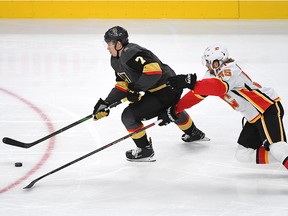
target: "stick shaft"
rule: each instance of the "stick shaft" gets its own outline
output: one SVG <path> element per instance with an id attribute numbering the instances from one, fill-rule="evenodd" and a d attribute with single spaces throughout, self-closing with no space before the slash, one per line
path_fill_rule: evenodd
<path id="1" fill-rule="evenodd" d="M 88 120 L 92 118 L 94 116 L 91 114 L 77 121 L 62 128 L 40 139 L 30 143 L 26 143 L 22 142 L 6 137 L 5 136 L 2 140 L 2 142 L 6 144 L 24 148 L 29 148 L 48 139 L 61 133 L 75 126 Z M 109 109 L 115 107 L 120 104 L 128 100 L 125 98 L 121 100 L 111 104 L 108 108 Z"/>
<path id="2" fill-rule="evenodd" d="M 22 189 L 28 189 L 32 187 L 35 183 L 44 178 L 65 168 L 86 158 L 92 155 L 109 147 L 126 139 L 136 134 L 153 126 L 160 123 L 162 121 L 160 120 L 157 121 L 146 126 L 129 134 L 118 139 L 97 149 L 91 152 L 76 159 L 66 164 L 51 171 L 41 176 L 34 180 L 29 184 L 25 187 Z"/>

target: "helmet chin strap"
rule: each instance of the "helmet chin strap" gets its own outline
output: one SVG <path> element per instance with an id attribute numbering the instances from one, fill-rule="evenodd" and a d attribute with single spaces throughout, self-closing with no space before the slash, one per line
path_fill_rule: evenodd
<path id="1" fill-rule="evenodd" d="M 217 75 L 219 73 L 220 69 L 220 67 L 213 69 L 215 75 Z"/>
<path id="2" fill-rule="evenodd" d="M 120 52 L 120 51 L 122 48 L 118 50 L 116 48 L 117 54 L 117 58 L 120 58 L 120 54 L 119 56 Z"/>
<path id="3" fill-rule="evenodd" d="M 123 48 L 123 44 L 122 47 L 119 49 L 115 48 L 117 47 L 117 44 L 118 40 L 115 44 L 115 47 L 114 47 L 117 52 L 117 58 L 120 58 L 120 52 Z M 121 44 L 122 44 L 122 43 L 121 42 Z"/>
<path id="4" fill-rule="evenodd" d="M 217 60 L 219 63 L 218 67 L 216 68 L 213 67 L 213 64 L 206 63 L 209 65 L 208 69 L 210 72 L 210 73 L 215 75 L 216 77 L 217 75 L 220 70 L 222 63 L 218 60 Z"/>

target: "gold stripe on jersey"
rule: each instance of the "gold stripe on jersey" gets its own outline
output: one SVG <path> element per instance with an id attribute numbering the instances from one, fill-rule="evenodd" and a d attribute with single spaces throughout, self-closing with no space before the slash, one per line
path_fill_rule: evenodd
<path id="1" fill-rule="evenodd" d="M 152 93 L 162 89 L 166 87 L 168 85 L 164 84 L 162 85 L 161 85 L 155 88 L 148 90 L 148 91 Z"/>
<path id="2" fill-rule="evenodd" d="M 162 71 L 160 65 L 156 62 L 152 63 L 150 63 L 145 65 L 143 69 L 143 73 L 148 74 L 146 75 L 162 74 Z"/>
<path id="3" fill-rule="evenodd" d="M 264 112 L 268 107 L 274 103 L 274 101 L 272 101 L 264 95 L 259 92 L 254 90 L 250 91 L 246 89 L 243 88 L 243 89 L 237 91 L 237 93 L 238 93 L 248 101 L 256 108 L 262 113 L 264 113 Z"/>
<path id="4" fill-rule="evenodd" d="M 195 95 L 194 90 L 191 90 L 196 98 L 203 100 L 204 100 L 206 96 L 204 97 L 198 94 L 196 94 Z"/>
<path id="5" fill-rule="evenodd" d="M 278 116 L 278 122 L 280 130 L 280 133 L 281 141 L 284 141 L 283 127 L 282 122 L 280 115 L 280 109 L 278 103 L 275 103 L 275 105 L 277 109 L 278 113 L 277 118 Z"/>
<path id="6" fill-rule="evenodd" d="M 128 83 L 124 81 L 119 81 L 115 84 L 115 88 L 119 89 L 120 91 L 127 92 L 128 90 Z"/>
<path id="7" fill-rule="evenodd" d="M 264 116 L 261 116 L 261 120 L 264 131 L 265 134 L 268 140 L 269 144 L 272 144 L 273 142 L 268 130 L 266 125 Z"/>
<path id="8" fill-rule="evenodd" d="M 278 98 L 274 99 L 275 102 L 278 102 L 282 99 L 280 97 L 276 97 Z"/>
<path id="9" fill-rule="evenodd" d="M 223 82 L 224 87 L 225 85 L 226 91 L 225 92 L 227 93 L 229 89 L 229 84 L 221 79 L 219 77 L 219 80 L 222 84 Z"/>
<path id="10" fill-rule="evenodd" d="M 261 118 L 261 114 L 259 114 L 251 120 L 250 119 L 249 123 L 254 123 L 259 119 Z"/>

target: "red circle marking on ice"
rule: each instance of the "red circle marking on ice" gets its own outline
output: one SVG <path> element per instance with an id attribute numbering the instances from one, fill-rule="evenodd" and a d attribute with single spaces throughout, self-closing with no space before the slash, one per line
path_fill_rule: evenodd
<path id="1" fill-rule="evenodd" d="M 55 139 L 53 136 L 49 141 L 49 142 L 48 146 L 44 154 L 38 163 L 30 170 L 23 176 L 14 182 L 7 186 L 1 189 L 0 190 L 0 194 L 8 191 L 21 183 L 29 177 L 34 173 L 47 161 L 51 154 L 55 144 Z M 53 133 L 54 129 L 53 125 L 46 114 L 35 105 L 27 100 L 5 89 L 1 88 L 0 87 L 0 91 L 1 91 L 9 95 L 14 97 L 30 107 L 30 108 L 38 114 L 39 114 L 42 119 L 45 123 L 49 131 L 49 133 Z"/>

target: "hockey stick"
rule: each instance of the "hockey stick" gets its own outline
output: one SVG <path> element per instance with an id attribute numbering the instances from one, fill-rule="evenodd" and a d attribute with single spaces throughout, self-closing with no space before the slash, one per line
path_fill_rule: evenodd
<path id="1" fill-rule="evenodd" d="M 33 187 L 35 183 L 44 178 L 67 167 L 84 159 L 94 154 L 107 148 L 124 140 L 138 133 L 151 127 L 155 125 L 157 125 L 163 120 L 159 120 L 146 126 L 129 134 L 118 139 L 112 142 L 97 149 L 91 152 L 76 159 L 62 166 L 47 173 L 35 179 L 29 184 L 25 187 L 22 189 L 29 189 Z"/>
<path id="2" fill-rule="evenodd" d="M 22 142 L 6 137 L 5 136 L 2 140 L 3 143 L 14 146 L 25 148 L 29 148 L 52 137 L 69 129 L 75 126 L 88 120 L 94 116 L 91 114 L 87 116 L 67 126 L 52 133 L 40 139 L 30 143 L 26 143 Z M 120 104 L 128 100 L 125 98 L 121 99 L 121 100 L 111 104 L 107 109 L 109 109 L 115 107 Z"/>

